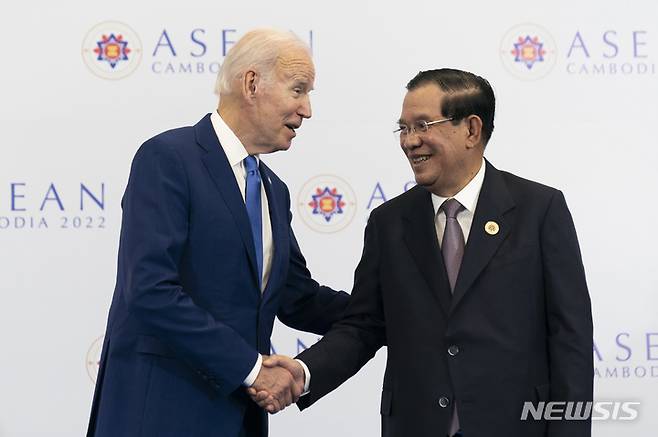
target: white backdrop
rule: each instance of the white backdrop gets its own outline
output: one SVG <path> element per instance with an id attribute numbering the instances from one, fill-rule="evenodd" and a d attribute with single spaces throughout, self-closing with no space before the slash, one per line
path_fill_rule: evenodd
<path id="1" fill-rule="evenodd" d="M 360 255 L 364 224 L 371 209 L 403 191 L 413 175 L 390 131 L 399 116 L 405 83 L 421 69 L 456 66 L 489 78 L 498 98 L 496 129 L 485 154 L 496 167 L 563 189 L 575 220 L 586 266 L 595 320 L 596 399 L 641 401 L 638 421 L 607 421 L 594 423 L 594 436 L 654 436 L 658 427 L 658 307 L 656 267 L 658 177 L 655 171 L 658 154 L 655 125 L 658 115 L 658 5 L 655 1 L 501 2 L 327 2 L 319 4 L 289 0 L 249 2 L 50 2 L 39 0 L 6 7 L 0 18 L 2 56 L 0 90 L 0 275 L 0 436 L 79 436 L 85 432 L 99 351 L 97 339 L 103 334 L 115 276 L 121 198 L 133 154 L 141 142 L 163 130 L 193 123 L 215 108 L 214 73 L 232 43 L 252 27 L 271 26 L 290 29 L 312 44 L 317 70 L 312 119 L 307 121 L 289 152 L 264 158 L 289 185 L 295 204 L 294 228 L 313 274 L 320 282 L 349 291 L 353 270 Z M 379 433 L 379 401 L 385 351 L 381 353 L 353 379 L 303 414 L 292 408 L 272 418 L 271 436 L 373 436 Z M 321 185 L 335 187 L 345 202 L 342 212 L 325 219 L 309 212 L 310 193 Z M 317 338 L 277 326 L 272 341 L 277 353 L 294 354 Z M 129 50 L 114 65 L 92 54 L 103 34 L 119 36 Z M 526 63 L 515 61 L 514 44 L 526 37 Z"/>

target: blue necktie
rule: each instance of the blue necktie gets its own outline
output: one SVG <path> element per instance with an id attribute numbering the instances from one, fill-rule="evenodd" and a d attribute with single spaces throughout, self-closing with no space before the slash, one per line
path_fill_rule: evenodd
<path id="1" fill-rule="evenodd" d="M 250 221 L 256 256 L 259 286 L 261 286 L 263 269 L 263 252 L 262 229 L 261 187 L 261 181 L 257 159 L 253 156 L 249 156 L 243 160 L 247 174 L 246 179 L 246 188 L 245 199 L 248 216 Z"/>

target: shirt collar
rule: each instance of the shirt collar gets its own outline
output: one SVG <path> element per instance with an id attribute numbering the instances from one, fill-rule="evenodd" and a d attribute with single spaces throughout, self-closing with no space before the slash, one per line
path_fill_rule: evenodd
<path id="1" fill-rule="evenodd" d="M 474 214 L 481 189 L 484 180 L 486 165 L 483 157 L 481 166 L 478 172 L 465 187 L 452 197 L 461 203 L 462 206 L 472 214 Z M 448 197 L 442 197 L 433 193 L 431 194 L 435 215 L 437 214 L 440 207 L 447 198 Z"/>
<path id="2" fill-rule="evenodd" d="M 211 115 L 211 122 L 215 132 L 224 151 L 231 167 L 241 164 L 244 159 L 249 155 L 244 146 L 235 134 L 220 116 L 217 111 L 213 111 Z"/>

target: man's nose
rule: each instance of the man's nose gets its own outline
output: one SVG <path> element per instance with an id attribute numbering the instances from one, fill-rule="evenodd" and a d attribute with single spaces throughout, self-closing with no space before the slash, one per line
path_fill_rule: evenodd
<path id="1" fill-rule="evenodd" d="M 400 143 L 402 148 L 411 150 L 416 148 L 420 146 L 422 142 L 419 135 L 413 133 L 409 134 L 402 138 L 400 138 Z"/>
<path id="2" fill-rule="evenodd" d="M 303 101 L 298 110 L 298 115 L 299 115 L 304 118 L 311 118 L 312 114 L 311 104 L 309 95 L 308 94 L 304 97 Z"/>

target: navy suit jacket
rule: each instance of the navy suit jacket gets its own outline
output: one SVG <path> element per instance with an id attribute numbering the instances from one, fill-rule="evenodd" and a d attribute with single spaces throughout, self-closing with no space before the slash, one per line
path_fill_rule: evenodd
<path id="1" fill-rule="evenodd" d="M 246 411 L 255 411 L 241 384 L 256 362 L 257 354 L 270 354 L 270 338 L 275 316 L 288 326 L 322 335 L 342 314 L 348 302 L 349 294 L 331 290 L 312 280 L 291 228 L 290 197 L 286 185 L 261 161 L 260 172 L 268 199 L 274 247 L 270 276 L 264 293 L 259 289 L 254 246 L 245 205 L 232 171 L 207 115 L 197 125 L 164 132 L 142 144 L 133 161 L 129 181 L 122 201 L 123 213 L 116 286 L 110 310 L 87 436 L 105 437 L 130 436 L 262 436 L 267 434 L 267 414 L 259 409 L 248 420 L 260 422 L 247 433 L 243 427 Z"/>
<path id="2" fill-rule="evenodd" d="M 382 437 L 434 437 L 447 435 L 454 402 L 457 406 L 464 437 L 590 437 L 591 421 L 520 421 L 524 401 L 591 401 L 593 393 L 593 339 L 590 300 L 574 224 L 561 191 L 498 170 L 488 163 L 455 288 L 452 295 L 437 238 L 431 194 L 419 185 L 372 211 L 366 230 L 363 255 L 355 274 L 354 288 L 346 314 L 323 339 L 299 355 L 311 371 L 310 392 L 298 401 L 300 408 L 309 407 L 359 370 L 385 344 L 388 352 L 381 399 Z M 487 222 L 497 222 L 499 230 L 486 232 Z"/>

